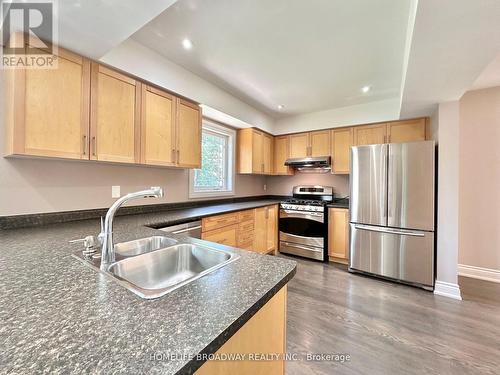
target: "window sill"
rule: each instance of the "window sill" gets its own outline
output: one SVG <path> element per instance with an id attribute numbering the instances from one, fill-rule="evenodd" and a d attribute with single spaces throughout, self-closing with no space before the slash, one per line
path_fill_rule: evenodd
<path id="1" fill-rule="evenodd" d="M 236 192 L 232 191 L 215 191 L 213 192 L 190 192 L 189 194 L 189 198 L 206 198 L 221 197 L 234 196 Z"/>

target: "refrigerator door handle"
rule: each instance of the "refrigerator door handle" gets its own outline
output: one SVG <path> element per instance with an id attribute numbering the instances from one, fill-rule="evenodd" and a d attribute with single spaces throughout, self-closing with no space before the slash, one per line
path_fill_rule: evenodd
<path id="1" fill-rule="evenodd" d="M 370 231 L 384 233 L 399 235 L 411 236 L 418 237 L 425 237 L 425 233 L 424 233 L 420 231 L 402 230 L 389 228 L 379 227 L 355 224 L 354 228 L 361 230 L 365 230 Z"/>

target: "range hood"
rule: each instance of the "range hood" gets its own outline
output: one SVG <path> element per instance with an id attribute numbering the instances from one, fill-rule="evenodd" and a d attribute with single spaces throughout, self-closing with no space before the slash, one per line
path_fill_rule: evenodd
<path id="1" fill-rule="evenodd" d="M 300 171 L 313 172 L 328 172 L 331 168 L 331 156 L 323 156 L 321 157 L 317 157 L 295 158 L 290 158 L 285 161 L 285 165 L 291 167 Z"/>

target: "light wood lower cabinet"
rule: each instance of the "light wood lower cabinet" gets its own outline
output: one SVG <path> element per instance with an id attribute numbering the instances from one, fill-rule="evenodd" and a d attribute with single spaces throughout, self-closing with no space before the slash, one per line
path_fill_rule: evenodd
<path id="1" fill-rule="evenodd" d="M 208 217 L 202 219 L 202 239 L 222 244 L 241 248 L 265 254 L 270 253 L 276 253 L 278 242 L 278 209 L 277 205 L 273 205 L 264 207 Z"/>
<path id="2" fill-rule="evenodd" d="M 236 225 L 232 225 L 216 229 L 210 231 L 202 232 L 202 239 L 208 241 L 214 242 L 225 245 L 235 247 L 237 246 L 237 237 L 238 225 L 234 224 Z"/>
<path id="3" fill-rule="evenodd" d="M 59 48 L 57 69 L 19 69 L 5 70 L 5 106 L 2 111 L 6 121 L 6 133 L 1 135 L 6 138 L 6 155 L 24 155 L 78 159 L 88 159 L 90 96 L 90 61 L 85 58 Z"/>
<path id="4" fill-rule="evenodd" d="M 219 349 L 216 353 L 221 355 L 230 353 L 243 355 L 248 360 L 238 361 L 217 361 L 213 360 L 205 362 L 196 373 L 200 375 L 231 375 L 235 374 L 242 375 L 283 375 L 285 370 L 285 364 L 282 357 L 286 351 L 286 321 L 287 287 L 285 286 L 275 295 Z M 272 354 L 281 355 L 281 359 L 270 361 L 253 361 L 248 359 L 251 354 Z"/>
<path id="5" fill-rule="evenodd" d="M 278 215 L 277 206 L 259 207 L 255 209 L 255 229 L 254 231 L 255 235 L 254 239 L 253 250 L 260 253 L 269 253 L 277 251 L 277 229 Z"/>
<path id="6" fill-rule="evenodd" d="M 330 261 L 333 261 L 347 264 L 349 257 L 349 210 L 341 208 L 328 208 L 328 253 Z"/>

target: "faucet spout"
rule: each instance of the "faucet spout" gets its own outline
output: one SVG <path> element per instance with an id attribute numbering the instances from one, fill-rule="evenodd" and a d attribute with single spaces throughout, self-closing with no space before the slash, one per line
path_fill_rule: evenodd
<path id="1" fill-rule="evenodd" d="M 115 256 L 113 240 L 113 223 L 115 215 L 119 208 L 125 203 L 130 200 L 141 198 L 155 197 L 156 198 L 163 197 L 163 189 L 160 187 L 152 187 L 149 189 L 127 194 L 116 201 L 108 210 L 104 222 L 104 227 L 99 235 L 99 238 L 102 243 L 101 264 L 101 268 L 106 268 L 111 263 L 115 261 Z"/>

